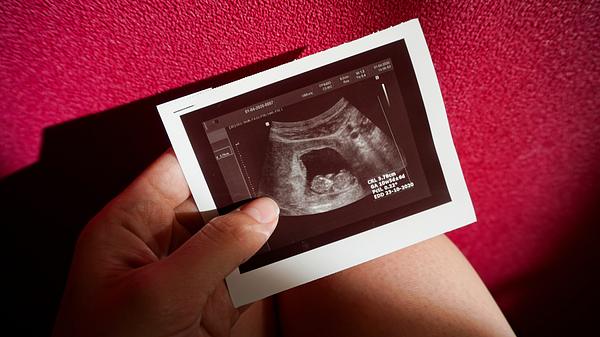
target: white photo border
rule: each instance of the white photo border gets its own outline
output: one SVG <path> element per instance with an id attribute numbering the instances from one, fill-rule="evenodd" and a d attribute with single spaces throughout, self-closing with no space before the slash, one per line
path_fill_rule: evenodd
<path id="1" fill-rule="evenodd" d="M 393 252 L 397 250 L 432 237 L 475 222 L 476 218 L 452 138 L 439 84 L 424 36 L 417 18 L 398 25 L 324 51 L 311 55 L 216 88 L 201 91 L 157 106 L 160 115 L 199 211 L 215 213 L 216 206 L 181 120 L 183 115 L 259 88 L 396 41 L 405 40 L 422 97 L 433 140 L 451 201 L 418 213 L 293 256 L 244 273 L 236 269 L 226 279 L 234 306 L 238 307 Z"/>

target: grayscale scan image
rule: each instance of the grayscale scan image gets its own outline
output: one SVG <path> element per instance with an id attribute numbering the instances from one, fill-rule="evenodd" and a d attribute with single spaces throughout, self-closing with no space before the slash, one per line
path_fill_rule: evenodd
<path id="1" fill-rule="evenodd" d="M 407 164 L 396 145 L 385 133 L 346 99 L 342 97 L 331 108 L 312 118 L 293 122 L 272 122 L 268 138 L 267 149 L 257 194 L 269 196 L 278 202 L 282 215 L 291 216 L 309 215 L 330 211 L 353 203 L 372 194 L 367 180 L 383 173 L 403 170 Z"/>
<path id="2" fill-rule="evenodd" d="M 229 99 L 186 115 L 182 119 L 214 201 L 220 212 L 228 212 L 257 197 L 268 196 L 277 202 L 281 211 L 277 227 L 265 245 L 238 269 L 243 273 L 417 213 L 450 200 L 439 163 L 409 55 L 403 42 L 380 47 L 366 54 L 357 55 Z"/>

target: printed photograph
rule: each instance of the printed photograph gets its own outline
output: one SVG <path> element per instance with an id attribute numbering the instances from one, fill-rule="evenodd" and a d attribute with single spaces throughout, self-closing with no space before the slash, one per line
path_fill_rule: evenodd
<path id="1" fill-rule="evenodd" d="M 416 81 L 404 43 L 384 46 L 368 55 L 357 56 L 307 73 L 300 79 L 292 79 L 232 99 L 216 107 L 208 107 L 183 116 L 182 120 L 218 207 L 224 210 L 257 197 L 266 196 L 276 200 L 281 210 L 279 223 L 274 233 L 257 254 L 240 266 L 240 272 L 246 272 L 370 229 L 450 200 L 435 152 L 422 103 L 410 101 L 420 98 L 405 93 Z"/>

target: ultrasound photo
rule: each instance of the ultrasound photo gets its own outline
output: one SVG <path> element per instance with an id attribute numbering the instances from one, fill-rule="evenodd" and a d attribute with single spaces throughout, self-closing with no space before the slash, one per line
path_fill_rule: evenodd
<path id="1" fill-rule="evenodd" d="M 419 212 L 438 203 L 448 202 L 447 194 L 428 132 L 427 119 L 418 96 L 413 95 L 415 79 L 410 77 L 411 61 L 404 44 L 387 46 L 365 58 L 365 55 L 306 73 L 302 79 L 296 78 L 235 97 L 183 116 L 182 120 L 219 212 L 227 212 L 256 197 L 266 196 L 275 200 L 281 209 L 277 227 L 264 246 L 253 256 L 239 266 L 240 273 L 245 273 Z M 403 52 L 399 56 L 393 50 Z"/>
<path id="2" fill-rule="evenodd" d="M 268 196 L 276 201 L 281 211 L 277 226 L 264 245 L 227 277 L 227 286 L 236 307 L 339 271 L 474 221 L 475 216 L 453 144 L 435 74 L 418 21 L 414 20 L 346 44 L 338 49 L 315 54 L 305 61 L 298 60 L 247 78 L 159 105 L 158 109 L 198 207 L 205 219 L 230 212 L 258 196 Z M 431 102 L 426 110 L 425 101 Z"/>
<path id="3" fill-rule="evenodd" d="M 346 99 L 342 96 L 331 108 L 310 119 L 292 122 L 273 122 L 268 136 L 269 140 L 257 194 L 269 196 L 278 202 L 283 216 L 301 216 L 327 212 L 353 203 L 372 194 L 367 181 L 381 173 L 403 170 L 406 166 L 406 160 L 389 136 L 385 133 Z"/>

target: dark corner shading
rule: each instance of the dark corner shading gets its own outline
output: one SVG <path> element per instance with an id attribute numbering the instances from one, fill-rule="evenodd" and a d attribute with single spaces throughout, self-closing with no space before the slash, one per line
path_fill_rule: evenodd
<path id="1" fill-rule="evenodd" d="M 41 155 L 38 162 L 0 181 L 0 200 L 2 207 L 2 215 L 10 257 L 3 273 L 9 281 L 9 302 L 5 304 L 11 323 L 17 325 L 9 331 L 19 331 L 21 335 L 48 335 L 52 327 L 65 283 L 76 239 L 81 229 L 101 208 L 132 181 L 140 172 L 170 146 L 155 105 L 204 89 L 221 85 L 296 59 L 303 52 L 304 46 L 265 60 L 150 97 L 44 129 Z M 36 322 L 24 324 L 18 322 Z"/>

